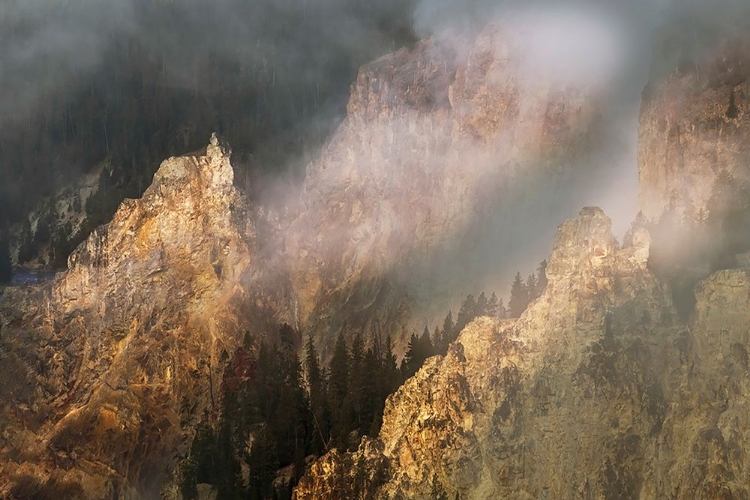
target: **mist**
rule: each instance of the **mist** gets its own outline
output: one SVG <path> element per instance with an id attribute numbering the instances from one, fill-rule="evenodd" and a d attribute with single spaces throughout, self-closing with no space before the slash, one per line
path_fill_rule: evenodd
<path id="1" fill-rule="evenodd" d="M 75 0 L 68 2 L 49 0 L 9 0 L 0 5 L 0 33 L 2 70 L 0 84 L 6 95 L 13 95 L 15 99 L 4 99 L 0 105 L 0 122 L 23 119 L 52 91 L 72 92 L 78 80 L 102 68 L 111 49 L 118 43 L 137 43 L 153 57 L 159 57 L 163 65 L 161 85 L 191 88 L 195 85 L 195 67 L 205 57 L 225 58 L 248 65 L 260 59 L 278 80 L 293 79 L 306 82 L 318 82 L 331 77 L 330 71 L 347 62 L 353 54 L 362 56 L 394 48 L 390 30 L 408 30 L 408 10 L 397 2 L 380 2 L 366 12 L 353 10 L 341 0 L 321 0 L 316 2 L 219 0 L 210 2 L 195 0 L 158 1 L 154 0 Z M 383 19 L 391 20 L 403 16 L 402 24 L 383 26 Z"/>
<path id="2" fill-rule="evenodd" d="M 741 1 L 669 1 L 649 0 L 626 2 L 558 1 L 502 2 L 422 0 L 416 7 L 414 26 L 419 37 L 441 37 L 458 32 L 473 37 L 490 22 L 514 33 L 525 61 L 516 77 L 526 80 L 530 88 L 540 80 L 552 81 L 561 87 L 594 89 L 601 114 L 596 145 L 583 165 L 580 158 L 572 158 L 574 177 L 563 184 L 533 173 L 541 158 L 524 157 L 520 166 L 528 174 L 517 179 L 512 194 L 496 192 L 507 199 L 483 206 L 491 215 L 475 217 L 468 225 L 446 239 L 449 243 L 435 260 L 403 270 L 417 286 L 412 293 L 423 303 L 424 322 L 431 325 L 440 309 L 455 308 L 467 293 L 494 292 L 506 297 L 516 269 L 524 276 L 534 271 L 538 263 L 549 255 L 557 226 L 568 218 L 576 217 L 581 206 L 601 206 L 613 221 L 613 233 L 621 240 L 638 213 L 638 123 L 642 92 L 677 67 L 712 49 L 716 41 L 748 27 L 748 5 Z M 484 161 L 502 163 L 502 159 L 484 160 L 481 147 L 463 154 L 458 163 L 466 170 L 485 170 Z M 477 182 L 493 185 L 484 174 L 476 174 Z M 454 50 L 460 55 L 466 47 L 459 43 Z M 493 177 L 508 175 L 495 168 Z"/>
<path id="3" fill-rule="evenodd" d="M 558 1 L 421 0 L 414 4 L 393 0 L 364 6 L 342 0 L 298 1 L 185 0 L 160 2 L 155 0 L 78 1 L 12 0 L 0 5 L 0 91 L 15 98 L 0 101 L 0 127 L 5 131 L 43 120 L 52 103 L 76 95 L 87 95 L 90 79 L 112 70 L 110 58 L 115 49 L 125 44 L 151 64 L 147 73 L 155 87 L 180 95 L 186 102 L 220 102 L 225 94 L 254 83 L 258 89 L 229 135 L 240 165 L 269 164 L 275 180 L 313 157 L 341 121 L 350 86 L 360 64 L 413 43 L 414 37 L 470 41 L 489 23 L 512 28 L 524 60 L 516 77 L 528 82 L 551 81 L 561 88 L 583 89 L 596 97 L 601 115 L 597 121 L 599 143 L 577 175 L 564 184 L 551 184 L 532 170 L 541 158 L 523 157 L 521 166 L 528 174 L 519 176 L 507 203 L 487 205 L 488 216 L 475 217 L 449 235 L 439 257 L 407 275 L 421 289 L 455 288 L 458 294 L 486 289 L 504 295 L 516 269 L 527 275 L 549 253 L 555 229 L 565 218 L 575 217 L 581 206 L 598 205 L 613 219 L 615 234 L 621 238 L 638 212 L 637 133 L 641 94 L 650 80 L 672 70 L 680 60 L 700 51 L 718 34 L 736 30 L 748 20 L 741 0 L 708 0 Z M 209 131 L 179 116 L 184 110 L 179 108 L 169 131 L 173 135 L 187 128 L 186 139 L 157 150 L 175 154 L 186 152 L 204 144 Z M 264 180 L 258 200 L 272 199 L 276 205 L 292 206 L 299 193 L 284 183 Z M 503 158 L 486 159 L 480 150 L 463 152 L 459 168 L 491 171 Z M 227 104 L 204 124 L 204 128 L 228 129 Z M 2 170 L 20 170 L 13 183 L 30 183 L 24 168 L 2 157 Z M 99 133 L 109 155 L 111 144 L 105 111 Z M 312 154 L 288 147 L 314 135 Z M 76 166 L 60 161 L 55 171 L 58 176 L 75 171 Z M 258 158 L 269 145 L 284 152 L 268 160 Z M 458 59 L 465 56 L 466 43 L 452 47 Z M 470 249 L 458 241 L 468 235 L 474 238 Z M 256 135 L 270 127 L 275 131 L 268 136 Z M 433 209 L 439 214 L 442 205 L 436 199 Z M 509 150 L 515 147 L 509 137 L 504 139 Z M 476 183 L 487 181 L 481 171 Z"/>
<path id="4" fill-rule="evenodd" d="M 140 197 L 162 159 L 201 148 L 212 132 L 219 132 L 232 142 L 238 160 L 245 168 L 289 173 L 299 180 L 309 160 L 344 116 L 349 86 L 361 64 L 413 42 L 410 3 L 391 0 L 371 5 L 353 4 L 345 0 L 298 1 L 186 0 L 69 0 L 10 0 L 0 3 L 0 92 L 7 97 L 0 101 L 0 224 L 18 224 L 42 199 L 107 161 L 106 189 L 113 193 L 99 222 L 106 221 L 122 197 Z"/>

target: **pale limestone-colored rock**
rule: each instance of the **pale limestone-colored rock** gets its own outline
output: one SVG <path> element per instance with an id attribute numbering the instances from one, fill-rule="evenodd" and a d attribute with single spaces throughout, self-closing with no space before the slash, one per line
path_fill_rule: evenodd
<path id="1" fill-rule="evenodd" d="M 223 350 L 232 351 L 247 330 L 261 334 L 263 326 L 251 323 L 253 306 L 247 305 L 247 273 L 259 274 L 250 265 L 250 254 L 256 251 L 252 232 L 244 232 L 244 203 L 234 187 L 229 150 L 213 136 L 205 156 L 187 156 L 165 160 L 141 200 L 125 200 L 109 224 L 99 228 L 69 257 L 69 269 L 43 288 L 10 289 L 0 304 L 3 349 L 0 372 L 5 388 L 0 400 L 0 418 L 5 430 L 0 443 L 0 496 L 10 494 L 30 469 L 39 486 L 64 481 L 80 485 L 88 498 L 103 498 L 118 490 L 121 497 L 144 495 L 143 488 L 153 489 L 180 451 L 195 424 L 217 393 L 221 370 L 220 356 Z M 271 286 L 265 293 L 273 297 Z"/>
<path id="2" fill-rule="evenodd" d="M 618 249 L 609 232 L 609 221 L 599 209 L 586 208 L 577 219 L 561 225 L 550 261 L 548 289 L 517 321 L 499 321 L 482 317 L 466 327 L 445 357 L 434 357 L 387 402 L 380 436 L 382 451 L 366 455 L 366 459 L 389 464 L 382 482 L 367 492 L 376 498 L 430 498 L 436 478 L 450 499 L 457 494 L 463 499 L 518 498 L 596 498 L 691 499 L 748 497 L 750 473 L 745 457 L 750 445 L 750 413 L 747 402 L 750 337 L 750 277 L 745 269 L 716 272 L 698 286 L 695 313 L 688 324 L 682 324 L 661 287 L 647 269 L 642 258 L 647 249 L 648 235 L 640 229 L 632 247 Z M 351 460 L 351 454 L 332 453 L 321 459 L 329 464 L 325 470 L 314 465 L 295 491 L 295 499 L 347 497 L 321 495 L 320 485 L 326 484 L 330 493 L 342 479 L 338 464 Z"/>
<path id="3" fill-rule="evenodd" d="M 687 68 L 676 69 L 661 81 L 652 82 L 645 93 L 641 109 L 638 158 L 640 185 L 640 208 L 649 219 L 657 220 L 673 197 L 679 211 L 690 210 L 693 217 L 701 208 L 705 209 L 718 172 L 725 170 L 737 178 L 748 180 L 750 176 L 750 122 L 747 118 L 750 77 L 750 39 L 743 35 L 722 41 L 710 50 L 705 52 Z"/>
<path id="4" fill-rule="evenodd" d="M 639 493 L 654 430 L 660 427 L 666 407 L 662 381 L 663 357 L 678 333 L 668 300 L 641 260 L 633 258 L 644 247 L 619 249 L 610 231 L 610 220 L 597 208 L 584 208 L 579 218 L 561 225 L 548 268 L 549 285 L 544 293 L 519 320 L 505 322 L 482 317 L 466 327 L 445 357 L 430 358 L 422 369 L 387 401 L 381 433 L 382 454 L 371 457 L 390 464 L 384 484 L 371 490 L 379 498 L 430 498 L 435 477 L 451 499 L 458 493 L 462 499 L 516 498 L 598 498 L 620 493 L 629 498 Z M 296 489 L 296 499 L 330 498 L 317 489 L 320 484 L 338 483 L 335 474 L 314 468 Z M 334 454 L 321 460 L 351 460 L 348 455 Z M 651 331 L 646 340 L 635 333 Z"/>
<path id="5" fill-rule="evenodd" d="M 419 307 L 431 307 L 440 292 L 450 297 L 454 289 L 417 289 L 415 283 L 428 283 L 446 278 L 433 275 L 450 252 L 469 261 L 477 237 L 464 233 L 481 219 L 503 212 L 520 191 L 534 192 L 537 183 L 559 187 L 585 174 L 594 139 L 600 98 L 594 85 L 575 85 L 525 76 L 522 71 L 525 59 L 524 29 L 491 24 L 473 40 L 447 36 L 421 41 L 413 49 L 400 51 L 363 67 L 352 90 L 347 117 L 315 163 L 309 164 L 299 214 L 284 231 L 286 252 L 301 325 L 314 332 L 324 358 L 330 354 L 337 331 L 357 329 L 390 334 L 398 344 L 405 344 L 403 324 L 416 317 L 421 321 L 438 311 L 422 311 Z M 468 248 L 454 250 L 449 247 L 460 241 Z M 441 316 L 450 304 L 442 304 Z"/>

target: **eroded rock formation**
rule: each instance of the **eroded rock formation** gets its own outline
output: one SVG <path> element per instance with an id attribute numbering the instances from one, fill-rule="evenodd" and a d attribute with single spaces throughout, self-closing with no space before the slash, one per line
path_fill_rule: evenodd
<path id="1" fill-rule="evenodd" d="M 475 218 L 495 216 L 497 204 L 511 205 L 515 185 L 544 177 L 550 184 L 570 178 L 573 158 L 584 158 L 597 113 L 594 89 L 525 77 L 520 69 L 524 60 L 523 33 L 491 25 L 474 40 L 456 38 L 424 41 L 363 68 L 352 92 L 347 118 L 316 162 L 311 165 L 299 203 L 289 205 L 277 221 L 260 207 L 248 207 L 233 186 L 229 151 L 214 137 L 206 152 L 165 161 L 141 200 L 125 200 L 110 223 L 97 229 L 70 257 L 67 270 L 45 287 L 9 290 L 0 303 L 2 334 L 0 416 L 4 430 L 0 444 L 0 492 L 24 496 L 24 487 L 80 488 L 90 497 L 153 494 L 206 410 L 214 408 L 224 352 L 231 352 L 247 330 L 262 336 L 284 321 L 314 334 L 324 359 L 337 332 L 373 329 L 398 341 L 410 319 L 416 318 L 413 282 L 423 283 L 437 252 L 445 252 L 449 241 L 459 241 Z M 468 250 L 448 248 L 458 256 Z"/>
<path id="2" fill-rule="evenodd" d="M 60 491 L 79 491 L 92 498 L 155 494 L 167 466 L 173 462 L 185 436 L 207 408 L 214 404 L 220 380 L 219 358 L 223 351 L 233 349 L 246 330 L 257 331 L 275 315 L 269 306 L 265 323 L 251 313 L 264 308 L 254 302 L 251 309 L 246 302 L 258 273 L 247 275 L 254 246 L 253 227 L 248 224 L 243 201 L 232 184 L 233 174 L 227 149 L 214 137 L 204 154 L 165 160 L 142 199 L 124 201 L 110 224 L 98 228 L 69 258 L 69 269 L 45 287 L 9 289 L 0 306 L 2 352 L 0 362 L 0 418 L 3 430 L 0 439 L 0 496 L 14 494 L 24 499 L 42 484 L 50 494 Z"/>
<path id="3" fill-rule="evenodd" d="M 528 226 L 557 209 L 553 192 L 595 172 L 590 155 L 601 125 L 596 86 L 526 76 L 523 32 L 490 25 L 474 40 L 444 38 L 424 41 L 364 67 L 353 89 L 347 118 L 309 171 L 301 197 L 276 220 L 258 207 L 248 207 L 233 186 L 229 152 L 215 137 L 204 153 L 165 160 L 142 199 L 124 201 L 111 223 L 100 228 L 69 257 L 69 269 L 43 288 L 10 289 L 0 301 L 0 495 L 67 492 L 93 498 L 155 495 L 203 415 L 214 410 L 223 360 L 247 331 L 263 336 L 282 321 L 313 333 L 325 360 L 337 332 L 371 330 L 399 338 L 410 320 L 430 316 L 418 299 L 451 292 L 430 274 L 438 263 L 450 267 L 461 257 L 467 283 L 477 276 L 468 256 L 482 254 L 482 228 Z M 745 306 L 750 296 L 750 277 L 740 270 L 716 273 L 702 283 L 693 317 L 687 324 L 676 315 L 670 297 L 648 269 L 649 235 L 639 228 L 626 248 L 619 248 L 603 212 L 590 207 L 560 228 L 547 270 L 548 288 L 518 321 L 478 320 L 467 327 L 445 357 L 434 357 L 388 401 L 380 436 L 364 440 L 357 452 L 333 451 L 316 462 L 296 491 L 297 498 L 352 498 L 363 492 L 381 498 L 453 498 L 707 498 L 747 496 L 745 426 L 748 347 Z M 678 71 L 646 97 L 641 130 L 642 205 L 650 217 L 658 216 L 673 190 L 697 206 L 706 201 L 707 183 L 684 187 L 685 172 L 704 181 L 720 168 L 740 168 L 744 157 L 744 63 L 741 55 L 713 71 L 715 81 Z"/>
<path id="4" fill-rule="evenodd" d="M 432 311 L 418 310 L 425 303 L 438 304 L 441 314 L 451 302 L 434 300 L 440 292 L 449 297 L 456 280 L 446 268 L 463 266 L 472 275 L 461 278 L 465 282 L 486 278 L 487 269 L 468 269 L 472 255 L 513 254 L 506 243 L 536 221 L 546 227 L 540 214 L 559 210 L 565 203 L 558 194 L 597 170 L 589 161 L 600 130 L 599 87 L 541 77 L 525 66 L 531 58 L 524 41 L 526 26 L 489 25 L 474 40 L 448 36 L 419 42 L 413 49 L 400 51 L 363 67 L 352 91 L 347 118 L 322 153 L 321 158 L 309 166 L 299 214 L 284 231 L 293 287 L 297 295 L 301 323 L 321 334 L 316 338 L 326 354 L 338 330 L 344 327 L 370 329 L 376 323 L 401 341 L 403 318 L 429 316 Z M 340 303 L 348 303 L 345 318 L 338 313 Z"/>
<path id="5" fill-rule="evenodd" d="M 640 206 L 647 218 L 658 220 L 667 205 L 671 203 L 681 212 L 686 210 L 691 218 L 701 209 L 705 210 L 716 178 L 722 170 L 739 179 L 747 180 L 750 175 L 750 123 L 747 118 L 748 107 L 750 66 L 750 39 L 746 36 L 725 39 L 680 65 L 661 80 L 652 82 L 644 94 L 640 123 L 639 146 Z"/>
<path id="6" fill-rule="evenodd" d="M 331 452 L 316 463 L 295 491 L 295 499 L 352 498 L 365 491 L 365 498 L 436 498 L 436 493 L 463 499 L 522 498 L 743 498 L 748 495 L 746 454 L 748 430 L 746 415 L 747 356 L 746 307 L 750 285 L 746 271 L 723 271 L 702 282 L 694 319 L 688 324 L 681 324 L 664 290 L 647 269 L 649 234 L 638 230 L 632 247 L 619 248 L 609 232 L 610 221 L 599 209 L 584 209 L 579 218 L 561 225 L 548 268 L 549 286 L 519 320 L 504 321 L 482 318 L 467 326 L 445 357 L 434 357 L 387 402 L 381 435 L 365 442 L 354 453 Z"/>

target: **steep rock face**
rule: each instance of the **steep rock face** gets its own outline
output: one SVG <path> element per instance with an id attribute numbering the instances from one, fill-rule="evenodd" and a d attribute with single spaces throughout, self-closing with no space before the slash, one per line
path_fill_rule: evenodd
<path id="1" fill-rule="evenodd" d="M 727 40 L 696 57 L 695 61 L 683 64 L 660 81 L 651 83 L 644 96 L 641 109 L 639 147 L 640 208 L 649 219 L 657 220 L 671 199 L 679 210 L 688 210 L 690 217 L 706 206 L 716 177 L 723 170 L 741 179 L 748 179 L 750 160 L 750 123 L 747 119 L 750 69 L 750 38 L 743 36 Z"/>
<path id="2" fill-rule="evenodd" d="M 750 494 L 750 468 L 746 457 L 750 447 L 750 426 L 747 396 L 750 383 L 748 368 L 748 351 L 750 344 L 747 326 L 750 322 L 748 307 L 750 299 L 750 277 L 747 270 L 736 269 L 717 272 L 699 284 L 696 291 L 697 304 L 690 325 L 690 334 L 683 337 L 680 344 L 680 360 L 685 361 L 661 435 L 653 473 L 657 497 L 694 499 L 705 498 L 730 499 L 747 498 Z"/>
<path id="3" fill-rule="evenodd" d="M 434 357 L 387 402 L 382 431 L 376 440 L 366 440 L 356 453 L 332 452 L 315 464 L 296 490 L 296 498 L 352 498 L 352 486 L 359 479 L 361 490 L 378 498 L 436 498 L 436 492 L 464 499 L 511 498 L 744 498 L 748 495 L 747 432 L 748 337 L 750 278 L 745 270 L 720 271 L 702 282 L 698 290 L 696 309 L 690 324 L 681 324 L 665 294 L 645 266 L 648 255 L 648 233 L 637 231 L 632 247 L 618 249 L 609 232 L 609 220 L 596 209 L 585 209 L 578 220 L 566 222 L 560 229 L 548 269 L 549 287 L 519 320 L 499 322 L 486 317 L 468 325 L 445 357 Z M 375 472 L 365 478 L 338 470 L 337 465 L 364 461 Z"/>
<path id="4" fill-rule="evenodd" d="M 337 332 L 369 328 L 385 337 L 388 332 L 398 341 L 408 320 L 416 318 L 413 282 L 427 283 L 424 278 L 440 251 L 462 256 L 466 248 L 447 248 L 449 239 L 459 240 L 473 220 L 504 212 L 492 209 L 524 179 L 570 180 L 573 158 L 584 158 L 597 112 L 593 89 L 525 77 L 519 71 L 525 57 L 521 34 L 491 25 L 474 40 L 451 38 L 425 41 L 364 67 L 352 92 L 348 116 L 317 162 L 311 165 L 299 205 L 288 207 L 289 216 L 277 224 L 247 207 L 233 186 L 229 153 L 214 137 L 205 154 L 165 160 L 141 200 L 125 200 L 110 223 L 97 229 L 69 258 L 68 269 L 45 287 L 9 290 L 0 301 L 0 380 L 5 385 L 0 398 L 0 493 L 26 496 L 67 487 L 92 497 L 152 495 L 205 411 L 214 409 L 224 350 L 230 352 L 246 330 L 264 336 L 272 325 L 286 321 L 314 334 L 324 358 Z"/>
<path id="5" fill-rule="evenodd" d="M 647 465 L 667 410 L 668 386 L 663 379 L 664 359 L 678 333 L 667 298 L 646 268 L 649 235 L 638 233 L 635 246 L 619 250 L 610 232 L 610 221 L 599 209 L 584 209 L 579 219 L 566 222 L 559 231 L 548 269 L 549 286 L 518 321 L 499 321 L 483 317 L 467 327 L 445 357 L 431 358 L 417 375 L 388 400 L 378 446 L 369 446 L 366 459 L 384 463 L 382 486 L 373 487 L 377 498 L 432 498 L 436 490 L 462 498 L 610 498 L 619 493 L 628 498 L 638 495 L 644 483 Z M 314 472 L 301 481 L 296 498 L 342 498 L 330 476 L 318 476 Z"/>
<path id="6" fill-rule="evenodd" d="M 39 245 L 34 255 L 28 248 L 24 248 L 24 243 L 29 243 L 46 231 L 54 238 L 64 235 L 67 239 L 73 237 L 84 229 L 85 222 L 87 215 L 86 209 L 88 201 L 98 192 L 100 180 L 105 165 L 99 165 L 94 171 L 79 178 L 72 184 L 61 188 L 52 196 L 40 202 L 36 207 L 27 217 L 29 223 L 26 229 L 23 224 L 18 224 L 11 232 L 11 254 L 14 265 L 22 264 L 26 268 L 48 268 L 56 263 L 58 258 L 65 259 L 67 255 L 57 255 L 51 242 L 45 242 L 44 246 Z M 22 261 L 22 257 L 30 260 Z"/>
<path id="7" fill-rule="evenodd" d="M 585 171 L 587 149 L 595 135 L 598 112 L 596 88 L 526 75 L 524 64 L 528 54 L 523 44 L 524 30 L 490 25 L 474 40 L 446 37 L 424 41 L 363 67 L 353 89 L 347 117 L 318 160 L 309 166 L 299 214 L 289 226 L 286 246 L 301 323 L 315 331 L 329 331 L 318 338 L 325 353 L 338 329 L 366 327 L 375 323 L 397 328 L 393 338 L 401 335 L 399 319 L 415 313 L 413 299 L 426 293 L 409 284 L 429 282 L 436 266 L 436 259 L 478 253 L 477 238 L 465 238 L 475 246 L 466 248 L 448 248 L 447 241 L 460 241 L 467 230 L 503 212 L 539 179 L 563 184 Z M 346 321 L 337 312 L 340 303 L 348 303 Z M 541 208 L 528 206 L 524 217 Z M 443 285 L 434 283 L 427 295 Z"/>
<path id="8" fill-rule="evenodd" d="M 66 489 L 94 498 L 156 495 L 165 465 L 172 463 L 197 420 L 217 400 L 221 352 L 232 350 L 244 332 L 263 329 L 253 311 L 262 310 L 269 322 L 274 316 L 263 309 L 261 296 L 249 306 L 247 298 L 257 277 L 250 262 L 255 246 L 252 227 L 248 225 L 243 202 L 234 188 L 229 153 L 214 136 L 204 155 L 172 158 L 164 162 L 141 200 L 125 200 L 110 224 L 100 227 L 69 257 L 69 269 L 43 288 L 9 289 L 0 302 L 1 350 L 0 359 L 0 420 L 4 423 L 0 441 L 0 495 L 34 496 Z"/>

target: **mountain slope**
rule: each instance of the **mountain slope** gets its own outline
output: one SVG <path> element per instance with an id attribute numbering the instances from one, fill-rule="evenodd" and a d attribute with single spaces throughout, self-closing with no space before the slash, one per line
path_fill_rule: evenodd
<path id="1" fill-rule="evenodd" d="M 69 269 L 41 288 L 8 289 L 0 305 L 3 345 L 0 380 L 4 384 L 0 409 L 4 430 L 0 444 L 2 491 L 22 497 L 39 494 L 23 490 L 24 485 L 45 484 L 53 491 L 63 484 L 79 485 L 88 497 L 121 497 L 137 491 L 142 495 L 159 485 L 166 464 L 171 463 L 197 418 L 215 402 L 221 353 L 233 349 L 245 331 L 260 332 L 275 316 L 264 310 L 265 324 L 251 313 L 262 309 L 260 296 L 250 309 L 247 296 L 252 289 L 246 274 L 255 242 L 252 227 L 247 224 L 243 201 L 233 186 L 229 153 L 214 137 L 205 154 L 165 160 L 142 199 L 124 201 L 110 224 L 100 227 L 69 257 Z"/>
<path id="2" fill-rule="evenodd" d="M 541 76 L 526 65 L 532 54 L 524 39 L 532 26 L 510 27 L 490 24 L 474 38 L 447 36 L 421 41 L 411 51 L 403 50 L 363 67 L 352 91 L 347 118 L 324 149 L 320 158 L 309 166 L 298 215 L 282 231 L 301 324 L 316 333 L 323 353 L 329 352 L 338 330 L 379 328 L 404 344 L 403 318 L 429 318 L 444 311 L 467 292 L 461 286 L 495 287 L 511 280 L 507 263 L 529 258 L 519 248 L 536 245 L 555 230 L 547 215 L 581 207 L 572 192 L 598 175 L 593 159 L 602 145 L 601 87 Z"/>
<path id="3" fill-rule="evenodd" d="M 636 232 L 634 245 L 620 249 L 610 233 L 610 221 L 599 209 L 584 209 L 579 218 L 561 225 L 548 268 L 549 287 L 519 320 L 499 321 L 484 317 L 467 326 L 445 357 L 434 357 L 386 403 L 382 430 L 375 440 L 365 440 L 356 453 L 333 451 L 316 462 L 295 491 L 295 499 L 332 498 L 437 498 L 440 494 L 465 499 L 512 498 L 742 498 L 747 495 L 747 466 L 743 460 L 748 432 L 744 391 L 747 384 L 747 303 L 750 286 L 747 270 L 721 271 L 701 284 L 694 319 L 688 324 L 681 323 L 664 291 L 646 267 L 650 240 L 644 230 Z"/>

